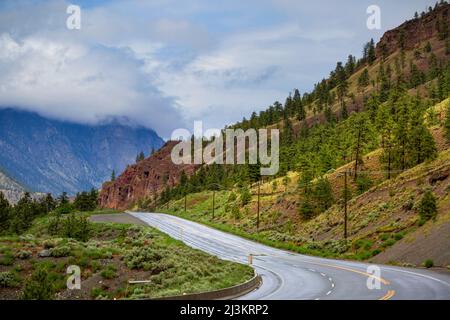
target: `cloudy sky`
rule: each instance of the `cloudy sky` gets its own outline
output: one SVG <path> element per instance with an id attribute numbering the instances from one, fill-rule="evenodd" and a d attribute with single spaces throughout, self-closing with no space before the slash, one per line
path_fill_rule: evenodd
<path id="1" fill-rule="evenodd" d="M 174 128 L 183 127 L 192 128 L 194 120 L 203 120 L 205 126 L 222 128 L 225 124 L 240 120 L 255 110 L 261 110 L 277 100 L 282 101 L 293 88 L 299 88 L 301 92 L 310 91 L 314 83 L 327 76 L 338 60 L 345 60 L 349 53 L 360 57 L 363 44 L 371 38 L 378 40 L 383 32 L 402 23 L 435 2 L 423 0 L 368 1 L 364 0 L 333 1 L 267 0 L 78 0 L 66 1 L 60 0 L 0 0 L 0 107 L 13 107 L 34 111 L 48 117 L 85 123 L 95 123 L 111 117 L 125 117 L 134 122 L 155 129 L 166 139 Z M 66 11 L 69 3 L 81 6 L 81 30 L 70 30 L 65 26 L 68 15 Z M 374 4 L 381 8 L 381 30 L 370 30 L 366 27 L 367 7 Z"/>

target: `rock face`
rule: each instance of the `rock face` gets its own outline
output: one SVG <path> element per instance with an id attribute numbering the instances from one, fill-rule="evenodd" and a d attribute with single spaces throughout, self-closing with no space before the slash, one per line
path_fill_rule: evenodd
<path id="1" fill-rule="evenodd" d="M 440 5 L 437 9 L 425 14 L 423 17 L 406 21 L 403 24 L 396 28 L 385 32 L 377 45 L 376 50 L 377 57 L 383 56 L 383 52 L 388 55 L 394 52 L 400 48 L 402 43 L 405 50 L 412 50 L 419 44 L 431 38 L 439 35 L 440 30 L 446 27 L 448 31 L 450 20 L 450 4 L 443 5 Z"/>
<path id="2" fill-rule="evenodd" d="M 7 176 L 7 175 L 0 171 L 0 193 L 2 193 L 9 202 L 10 204 L 15 205 L 25 193 L 26 189 L 18 183 Z M 37 199 L 45 195 L 41 193 L 31 193 L 31 197 L 34 199 Z"/>
<path id="3" fill-rule="evenodd" d="M 152 148 L 159 149 L 165 142 L 152 130 L 141 127 L 135 127 L 114 121 L 93 126 L 48 119 L 34 113 L 10 109 L 0 109 L 0 169 L 11 178 L 30 191 L 59 193 L 65 191 L 71 194 L 92 188 L 99 188 L 103 181 L 109 180 L 113 169 L 118 174 L 124 170 L 127 164 L 134 162 L 137 154 L 142 151 L 146 154 L 150 153 Z"/>
<path id="4" fill-rule="evenodd" d="M 178 183 L 183 170 L 189 176 L 193 174 L 197 166 L 195 165 L 177 165 L 172 162 L 171 157 L 171 149 L 179 142 L 175 141 L 169 141 L 157 152 L 151 156 L 133 165 L 127 167 L 125 171 L 114 181 L 110 181 L 103 184 L 100 194 L 100 206 L 104 208 L 119 209 L 127 209 L 139 200 L 153 197 L 167 186 L 172 186 Z"/>

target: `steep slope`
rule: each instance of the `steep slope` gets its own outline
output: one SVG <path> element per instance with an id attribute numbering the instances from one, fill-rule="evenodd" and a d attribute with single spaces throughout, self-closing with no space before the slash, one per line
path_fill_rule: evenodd
<path id="1" fill-rule="evenodd" d="M 196 170 L 196 165 L 175 165 L 171 159 L 171 149 L 179 142 L 173 141 L 169 141 L 157 152 L 146 159 L 127 167 L 125 171 L 114 181 L 104 183 L 100 195 L 100 204 L 102 207 L 116 209 L 125 209 L 136 204 L 139 200 L 142 206 L 142 202 L 153 200 L 156 195 L 167 186 L 171 187 L 179 182 L 183 171 L 188 177 Z"/>
<path id="2" fill-rule="evenodd" d="M 134 161 L 137 154 L 142 151 L 148 154 L 152 148 L 157 149 L 163 144 L 162 139 L 152 130 L 124 125 L 117 122 L 107 123 L 93 126 L 63 122 L 44 118 L 34 113 L 19 111 L 12 109 L 0 109 L 0 166 L 5 173 L 25 187 L 33 191 L 59 193 L 63 191 L 74 193 L 94 187 L 98 188 L 104 180 L 108 180 L 113 170 L 118 173 L 125 169 L 126 165 Z"/>
<path id="3" fill-rule="evenodd" d="M 325 111 L 320 111 L 321 93 L 337 94 L 338 89 L 336 72 L 322 82 L 326 88 L 301 97 L 296 91 L 297 105 L 287 99 L 284 106 L 278 103 L 258 115 L 254 113 L 251 118 L 235 125 L 240 128 L 282 127 L 281 140 L 280 175 L 258 186 L 254 184 L 250 186 L 251 195 L 245 197 L 245 185 L 254 180 L 250 166 L 231 166 L 215 176 L 218 183 L 228 186 L 228 190 L 212 192 L 205 182 L 205 173 L 201 171 L 184 185 L 173 188 L 168 196 L 154 192 L 152 199 L 159 195 L 159 210 L 196 220 L 258 240 L 307 253 L 362 259 L 369 259 L 385 251 L 399 240 L 416 230 L 425 231 L 418 222 L 417 203 L 426 188 L 431 188 L 438 199 L 438 220 L 445 216 L 447 192 L 446 167 L 450 161 L 448 157 L 449 142 L 443 138 L 443 119 L 449 100 L 433 105 L 447 97 L 450 90 L 450 79 L 448 35 L 441 36 L 443 24 L 448 32 L 450 5 L 444 4 L 420 18 L 409 21 L 386 33 L 376 48 L 376 56 L 370 61 L 362 59 L 353 71 L 338 79 L 342 85 L 348 81 L 348 92 L 339 99 L 325 99 L 326 106 L 335 116 L 328 119 Z M 388 138 L 393 139 L 393 130 L 397 130 L 393 144 L 397 148 L 402 142 L 403 154 L 411 151 L 409 162 L 395 165 L 391 180 L 387 181 L 386 164 L 380 162 L 384 137 L 381 132 L 388 123 L 392 119 Z M 343 240 L 343 199 L 344 172 L 355 167 L 360 177 L 365 175 L 367 185 L 360 189 L 355 173 L 351 173 L 348 179 L 353 198 L 349 201 L 349 240 Z M 333 198 L 331 207 L 319 206 L 311 191 L 321 176 L 328 179 Z M 448 241 L 434 251 L 426 244 L 423 251 L 443 267 L 448 262 Z M 361 128 L 356 135 L 355 127 L 362 128 L 361 119 L 376 131 L 360 150 Z M 134 199 L 133 203 L 144 209 L 155 209 L 140 200 L 135 191 L 127 188 L 126 197 Z M 431 239 L 438 239 L 448 229 L 445 224 L 443 228 L 433 228 Z M 362 87 L 357 84 L 365 69 L 368 75 L 367 84 Z M 394 253 L 388 262 L 411 262 Z M 444 169 L 443 177 L 436 186 L 431 178 L 442 173 Z M 438 160 L 434 159 L 433 137 L 439 154 Z M 200 192 L 184 196 L 185 190 L 204 190 Z M 413 204 L 403 198 L 406 194 L 415 198 Z M 424 258 L 423 254 L 411 263 L 420 264 Z M 379 123 L 380 110 L 387 114 Z M 403 183 L 411 174 L 413 183 Z M 420 152 L 420 156 L 412 158 L 412 151 Z M 406 214 L 402 211 L 406 205 L 411 207 Z M 357 167 L 354 158 L 362 158 Z M 427 221 L 426 226 L 433 225 L 436 221 Z M 298 111 L 306 108 L 305 116 Z M 413 137 L 416 128 L 421 132 Z M 321 188 L 322 196 L 328 192 Z M 348 114 L 342 112 L 346 105 Z M 422 145 L 422 137 L 428 138 Z M 426 144 L 432 148 L 421 148 Z"/>

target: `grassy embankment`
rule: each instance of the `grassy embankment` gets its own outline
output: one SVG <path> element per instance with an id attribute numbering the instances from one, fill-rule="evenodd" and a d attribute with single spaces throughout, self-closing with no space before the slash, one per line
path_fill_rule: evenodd
<path id="1" fill-rule="evenodd" d="M 60 221 L 61 227 L 57 235 L 49 231 L 53 218 L 46 216 L 37 218 L 26 234 L 0 237 L 0 299 L 129 299 L 150 298 L 214 290 L 231 286 L 244 282 L 253 276 L 253 270 L 248 266 L 222 260 L 191 248 L 150 227 L 112 223 L 88 223 L 88 239 L 82 241 L 64 235 L 64 221 Z M 67 277 L 66 270 L 69 265 L 78 265 L 81 269 L 81 290 L 66 290 Z M 112 211 L 96 211 L 87 213 L 76 213 L 77 217 L 87 217 L 93 214 L 112 213 Z M 128 280 L 152 280 L 145 284 L 129 284 Z M 42 253 L 49 256 L 40 257 Z"/>
<path id="2" fill-rule="evenodd" d="M 277 188 L 272 187 L 272 182 L 262 184 L 260 202 L 260 231 L 256 231 L 257 188 L 252 188 L 252 200 L 244 206 L 239 200 L 238 189 L 216 192 L 215 201 L 215 216 L 212 220 L 212 192 L 208 191 L 187 195 L 187 211 L 184 213 L 184 199 L 172 201 L 158 210 L 208 225 L 223 231 L 228 232 L 272 246 L 301 253 L 326 257 L 362 260 L 369 260 L 386 251 L 400 241 L 412 243 L 416 241 L 414 233 L 424 234 L 446 230 L 450 220 L 450 177 L 432 183 L 430 177 L 447 171 L 450 163 L 450 152 L 449 148 L 439 153 L 438 158 L 415 167 L 390 180 L 374 180 L 374 186 L 367 191 L 352 198 L 349 202 L 349 214 L 348 218 L 349 232 L 348 240 L 343 240 L 343 211 L 342 202 L 338 201 L 327 211 L 309 220 L 302 220 L 296 206 L 300 193 L 296 182 L 298 175 L 290 172 L 291 181 L 287 187 L 283 186 L 280 177 Z M 422 241 L 415 243 L 416 247 L 424 246 L 423 251 L 430 251 L 430 257 L 424 256 L 420 260 L 412 253 L 408 256 L 399 258 L 400 253 L 389 258 L 385 263 L 409 265 L 420 265 L 429 259 L 442 262 L 438 265 L 445 266 L 449 264 L 445 251 L 448 246 L 448 235 L 443 234 L 441 243 Z M 438 210 L 435 218 L 427 221 L 420 219 L 419 210 L 421 200 L 426 190 L 431 190 L 435 196 Z M 350 164 L 338 169 L 328 176 L 335 190 L 341 189 L 342 179 L 339 175 Z M 366 156 L 365 163 L 368 166 L 378 167 L 378 150 Z M 441 246 L 443 252 L 437 250 L 432 246 Z M 446 226 L 438 231 L 436 226 Z"/>

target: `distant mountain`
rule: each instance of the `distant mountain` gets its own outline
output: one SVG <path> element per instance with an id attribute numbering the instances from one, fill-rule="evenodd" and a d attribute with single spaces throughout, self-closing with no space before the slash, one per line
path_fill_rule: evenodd
<path id="1" fill-rule="evenodd" d="M 27 190 L 22 186 L 18 183 L 10 178 L 4 173 L 0 171 L 0 193 L 3 193 L 7 200 L 12 204 L 16 204 L 19 200 L 25 193 Z M 31 193 L 32 198 L 39 198 L 45 194 L 42 193 Z"/>
<path id="2" fill-rule="evenodd" d="M 59 193 L 65 191 L 71 194 L 94 187 L 99 188 L 104 180 L 109 180 L 113 169 L 118 174 L 124 170 L 127 165 L 134 162 L 137 154 L 142 151 L 148 155 L 152 149 L 158 150 L 164 143 L 154 130 L 122 124 L 116 121 L 93 126 L 48 119 L 34 113 L 7 108 L 0 110 L 0 169 L 19 184 L 30 191 Z"/>

